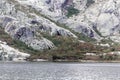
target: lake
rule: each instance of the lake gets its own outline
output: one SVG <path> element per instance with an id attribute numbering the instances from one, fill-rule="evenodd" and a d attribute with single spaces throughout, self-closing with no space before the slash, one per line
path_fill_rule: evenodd
<path id="1" fill-rule="evenodd" d="M 80 63 L 74 62 L 76 63 L 68 62 L 70 63 L 54 62 L 18 62 L 0 62 L 0 80 L 120 80 L 120 63 Z"/>

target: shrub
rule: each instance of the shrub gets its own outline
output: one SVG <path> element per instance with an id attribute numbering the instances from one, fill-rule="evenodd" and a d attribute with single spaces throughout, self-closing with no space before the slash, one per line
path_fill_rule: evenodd
<path id="1" fill-rule="evenodd" d="M 73 7 L 68 7 L 67 10 L 67 15 L 65 16 L 70 17 L 74 15 L 77 15 L 79 12 L 79 10 L 78 10 Z"/>

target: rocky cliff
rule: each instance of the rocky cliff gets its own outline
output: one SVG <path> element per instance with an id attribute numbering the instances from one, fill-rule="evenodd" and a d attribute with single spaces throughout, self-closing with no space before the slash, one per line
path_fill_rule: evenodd
<path id="1" fill-rule="evenodd" d="M 25 43 L 29 46 L 30 46 L 35 49 L 37 50 L 50 49 L 56 46 L 53 43 L 47 39 L 41 36 L 40 32 L 46 32 L 52 36 L 53 35 L 69 36 L 77 38 L 77 36 L 76 36 L 68 30 L 65 29 L 58 26 L 54 23 L 47 19 L 43 17 L 40 14 L 38 10 L 31 6 L 30 8 L 30 6 L 21 4 L 19 1 L 15 1 L 15 0 L 10 1 L 5 0 L 0 2 L 1 4 L 0 13 L 1 11 L 0 23 L 2 28 L 4 28 L 5 32 L 9 34 L 13 39 L 19 40 Z"/>
<path id="2" fill-rule="evenodd" d="M 69 28 L 79 33 L 81 33 L 85 34 L 85 35 L 96 39 L 99 40 L 103 39 L 103 36 L 107 38 L 109 38 L 113 40 L 118 42 L 119 40 L 119 23 L 120 25 L 119 18 L 119 13 L 120 15 L 119 8 L 120 8 L 119 6 L 120 2 L 117 0 L 58 0 L 38 0 L 16 0 L 16 3 L 18 3 L 22 6 L 29 6 L 29 7 L 32 11 L 33 9 L 38 13 L 44 16 L 41 16 L 48 19 L 46 20 L 50 20 L 51 23 L 55 23 L 58 27 L 62 27 L 61 26 L 56 24 L 57 23 L 64 24 Z"/>
<path id="3" fill-rule="evenodd" d="M 85 40 L 83 39 L 86 35 L 89 38 L 95 39 L 100 42 L 101 40 L 105 39 L 110 40 L 114 42 L 119 42 L 120 38 L 120 1 L 118 0 L 3 0 L 1 1 L 0 2 L 0 27 L 9 35 L 10 35 L 13 40 L 16 40 L 21 41 L 30 47 L 31 47 L 36 50 L 53 49 L 57 47 L 58 47 L 55 43 L 53 39 L 53 37 L 57 37 L 59 36 L 65 38 L 72 38 L 75 40 L 73 41 Z M 81 39 L 81 33 L 83 37 Z"/>

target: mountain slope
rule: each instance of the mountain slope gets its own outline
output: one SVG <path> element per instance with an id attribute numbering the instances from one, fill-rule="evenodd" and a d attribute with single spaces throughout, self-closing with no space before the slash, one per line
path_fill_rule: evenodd
<path id="1" fill-rule="evenodd" d="M 120 14 L 119 9 L 120 9 L 119 4 L 120 4 L 119 0 L 83 0 L 58 0 L 41 0 L 43 1 L 35 0 L 28 0 L 24 1 L 18 0 L 19 3 L 25 5 L 29 5 L 34 8 L 38 11 L 39 11 L 39 13 L 43 14 L 49 18 L 57 22 L 64 24 L 70 28 L 76 31 L 77 32 L 82 33 L 90 37 L 94 38 L 98 40 L 100 40 L 103 38 L 100 36 L 105 36 L 106 38 L 110 38 L 114 41 L 118 41 L 117 42 L 120 40 L 116 37 L 119 37 L 119 23 L 120 25 L 119 14 Z M 66 16 L 67 14 L 71 14 L 71 15 L 68 19 Z M 74 12 L 77 10 L 80 12 L 78 13 L 71 13 Z M 100 34 L 97 33 L 99 32 Z M 75 14 L 77 15 L 74 15 Z"/>
<path id="2" fill-rule="evenodd" d="M 19 43 L 23 44 L 25 47 L 22 48 L 18 46 L 12 46 L 17 48 L 22 51 L 30 53 L 35 56 L 40 56 L 44 54 L 45 52 L 48 57 L 47 53 L 51 53 L 50 56 L 53 55 L 58 52 L 58 54 L 63 53 L 60 55 L 67 56 L 63 54 L 67 53 L 73 56 L 77 57 L 76 56 L 71 54 L 77 54 L 79 54 L 80 58 L 87 52 L 95 52 L 97 53 L 104 52 L 106 48 L 96 45 L 99 44 L 104 43 L 106 46 L 106 42 L 109 46 L 109 48 L 107 48 L 107 51 L 110 51 L 116 41 L 117 42 L 119 43 L 120 37 L 120 1 L 118 0 L 2 0 L 0 3 L 0 26 L 3 31 L 9 35 L 12 39 L 9 39 L 17 42 L 12 44 L 18 44 L 19 46 Z M 9 40 L 6 40 L 7 44 L 11 46 Z M 0 40 L 5 40 L 6 37 L 1 37 Z M 3 33 L 1 36 L 4 35 Z M 85 49 L 81 48 L 84 47 Z"/>

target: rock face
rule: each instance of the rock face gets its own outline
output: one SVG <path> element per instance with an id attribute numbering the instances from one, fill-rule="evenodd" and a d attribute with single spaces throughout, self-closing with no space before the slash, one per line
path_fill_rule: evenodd
<path id="1" fill-rule="evenodd" d="M 64 23 L 72 29 L 76 31 L 84 34 L 90 37 L 92 37 L 96 39 L 98 40 L 102 39 L 102 35 L 103 36 L 107 38 L 109 38 L 116 42 L 119 42 L 120 32 L 119 34 L 120 28 L 120 1 L 118 0 L 86 0 L 82 1 L 78 0 L 79 1 L 80 1 L 82 8 L 79 7 L 81 6 L 77 6 L 81 9 L 79 14 L 78 15 L 74 15 L 69 18 L 65 19 L 63 23 Z M 76 6 L 77 4 L 74 6 L 78 9 Z M 76 0 L 75 0 L 76 3 L 78 1 Z M 97 33 L 99 32 L 100 34 Z M 88 5 L 90 6 L 87 6 Z M 91 35 L 92 33 L 92 36 Z"/>
<path id="2" fill-rule="evenodd" d="M 5 61 L 17 61 L 15 60 L 19 61 L 23 60 L 22 61 L 26 59 L 26 58 L 30 56 L 29 54 L 21 52 L 9 46 L 4 42 L 0 41 L 0 60 Z"/>
<path id="3" fill-rule="evenodd" d="M 101 33 L 104 37 L 105 36 L 109 37 L 114 41 L 119 42 L 120 38 L 119 40 L 120 35 L 119 30 L 120 32 L 120 8 L 119 4 L 120 6 L 120 1 L 118 0 L 109 0 L 107 3 L 106 1 L 104 5 L 103 3 L 103 7 L 101 8 L 101 12 L 97 20 L 97 23 L 98 29 Z"/>
<path id="4" fill-rule="evenodd" d="M 34 1 L 30 0 L 23 1 L 21 0 L 16 0 L 22 5 L 29 5 L 36 9 L 40 13 L 46 16 L 50 19 L 56 22 L 63 24 L 65 24 L 70 28 L 77 32 L 85 34 L 85 35 L 90 37 L 93 38 L 98 39 L 98 40 L 102 38 L 94 31 L 93 27 L 95 27 L 92 25 L 95 25 L 96 28 L 96 24 L 92 23 L 87 22 L 89 21 L 86 22 L 86 21 L 87 20 L 83 21 L 85 17 L 82 13 L 86 11 L 87 12 L 86 10 L 88 6 L 89 3 L 89 5 L 95 1 L 91 0 L 93 1 L 86 0 L 82 1 L 84 0 L 58 0 L 60 1 L 56 0 L 43 0 L 45 1 L 41 0 L 43 1 L 35 0 Z M 81 13 L 76 16 L 69 18 L 66 17 L 66 13 L 68 13 L 67 10 L 70 7 L 74 7 L 74 8 L 79 10 L 80 12 Z M 58 34 L 57 30 L 54 30 L 56 34 L 57 32 Z M 50 24 L 52 24 L 51 21 Z M 74 37 L 76 36 L 74 35 L 73 35 Z M 61 32 L 64 33 L 66 32 Z M 36 5 L 33 5 L 34 4 Z M 80 19 L 82 20 L 79 20 Z"/>
<path id="5" fill-rule="evenodd" d="M 90 37 L 94 38 L 98 40 L 101 40 L 102 38 L 101 36 L 112 39 L 114 41 L 118 42 L 120 39 L 118 38 L 120 34 L 119 35 L 120 27 L 120 5 L 120 1 L 118 0 L 58 0 L 60 1 L 52 0 L 46 0 L 48 3 L 41 1 L 40 2 L 41 4 L 45 4 L 43 5 L 37 5 L 35 6 L 31 4 L 30 5 L 34 7 L 34 8 L 41 9 L 41 13 L 47 16 L 53 20 L 54 20 L 67 25 L 70 28 L 76 31 L 77 32 L 82 33 Z M 65 15 L 64 10 L 65 6 L 70 7 L 68 6 L 72 6 L 80 11 L 78 15 L 74 15 L 69 18 L 66 18 Z M 29 3 L 24 1 L 18 1 L 21 2 L 19 3 L 28 5 Z M 44 12 L 47 11 L 47 13 Z M 31 0 L 26 0 L 29 1 Z M 97 33 L 99 32 L 100 34 Z M 51 10 L 52 8 L 52 12 Z M 57 16 L 56 14 L 57 12 Z"/>
<path id="6" fill-rule="evenodd" d="M 116 40 L 115 39 L 116 36 L 120 37 L 119 36 L 119 29 L 120 25 L 119 27 L 120 22 L 119 15 L 119 11 L 120 7 L 117 5 L 120 4 L 120 2 L 117 0 L 95 0 L 94 3 L 92 3 L 88 8 L 87 5 L 84 12 L 80 12 L 77 16 L 74 16 L 66 20 L 67 21 L 67 25 L 71 27 L 69 28 L 71 28 L 78 32 L 81 32 L 89 36 L 91 36 L 91 32 L 90 34 L 91 31 L 93 35 L 92 37 L 96 38 L 98 40 L 103 38 L 98 34 L 99 31 L 101 35 L 108 38 L 110 38 L 114 41 L 120 41 L 119 40 L 117 37 Z M 83 27 L 80 26 L 82 25 L 84 26 L 84 30 L 83 31 Z M 86 6 L 88 3 L 89 2 L 86 2 Z M 83 5 L 85 5 L 84 3 Z"/>
<path id="7" fill-rule="evenodd" d="M 9 34 L 13 39 L 19 40 L 25 43 L 29 46 L 30 46 L 34 49 L 37 50 L 50 49 L 55 47 L 55 46 L 52 42 L 47 39 L 41 36 L 40 32 L 49 33 L 48 36 L 50 33 L 50 36 L 56 35 L 63 36 L 68 36 L 76 38 L 78 37 L 76 36 L 68 30 L 67 30 L 56 25 L 56 24 L 45 18 L 40 14 L 37 11 L 40 9 L 35 9 L 35 8 L 31 6 L 23 5 L 23 2 L 21 3 L 19 3 L 20 1 L 13 0 L 9 1 L 10 0 L 5 0 L 0 2 L 0 13 L 1 11 L 0 20 L 0 25 L 3 29 L 4 27 L 5 32 Z M 36 7 L 37 6 L 37 0 L 33 1 L 35 2 L 30 2 L 34 0 L 27 0 L 29 1 L 24 1 L 24 2 L 28 4 L 29 2 L 29 4 L 34 3 L 36 3 Z M 38 1 L 42 5 L 41 1 L 46 3 L 46 1 L 44 0 L 40 1 Z M 47 1 L 48 4 L 50 2 L 48 1 Z M 56 14 L 58 14 L 57 12 Z"/>
<path id="8" fill-rule="evenodd" d="M 52 41 L 43 37 L 41 33 L 45 33 L 51 36 L 58 35 L 56 36 L 69 37 L 78 38 L 75 34 L 70 31 L 70 29 L 76 31 L 74 32 L 82 33 L 89 37 L 94 38 L 97 40 L 100 40 L 104 38 L 109 38 L 115 42 L 119 42 L 120 38 L 120 1 L 118 0 L 3 0 L 1 1 L 0 2 L 0 25 L 5 31 L 7 33 L 14 39 L 19 40 L 25 43 L 33 48 L 37 50 L 50 49 L 55 47 L 55 46 Z M 71 12 L 75 12 L 77 10 L 80 12 L 76 15 L 75 15 Z M 73 15 L 69 17 L 66 16 L 68 13 Z M 67 9 L 71 8 L 70 11 Z M 66 30 L 65 26 L 67 26 Z"/>
<path id="9" fill-rule="evenodd" d="M 35 30 L 34 32 L 31 28 L 24 25 L 20 25 L 19 27 L 19 23 L 14 23 L 16 22 L 13 18 L 9 17 L 4 17 L 6 16 L 0 18 L 1 23 L 0 21 L 2 27 L 4 28 L 6 33 L 7 33 L 13 38 L 17 40 L 20 40 L 25 43 L 29 46 L 30 46 L 34 49 L 39 50 L 46 49 L 50 49 L 55 46 L 54 45 L 51 41 L 50 41 L 42 37 L 38 38 L 35 36 Z"/>

